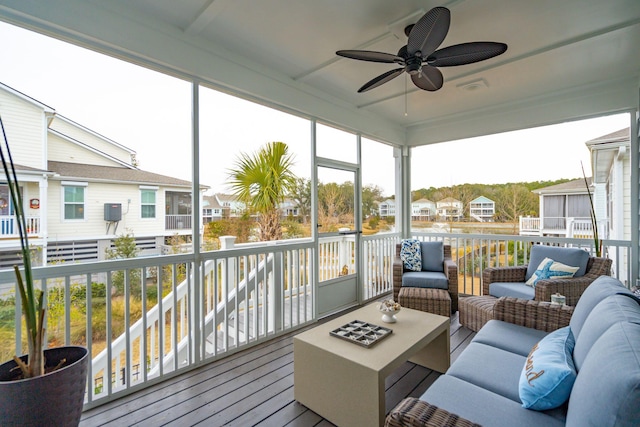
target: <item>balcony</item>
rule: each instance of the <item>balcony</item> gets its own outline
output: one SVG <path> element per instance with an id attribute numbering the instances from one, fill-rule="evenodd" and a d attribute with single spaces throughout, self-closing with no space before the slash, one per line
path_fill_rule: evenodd
<path id="1" fill-rule="evenodd" d="M 354 235 L 343 235 L 320 241 L 318 247 L 309 239 L 229 246 L 218 251 L 201 253 L 197 262 L 194 253 L 35 268 L 36 286 L 46 286 L 49 316 L 47 332 L 50 346 L 72 344 L 88 346 L 90 353 L 89 382 L 85 399 L 86 421 L 103 419 L 90 415 L 107 411 L 114 420 L 131 410 L 130 404 L 108 403 L 123 397 L 134 403 L 139 398 L 159 403 L 173 394 L 182 396 L 196 393 L 210 397 L 201 402 L 207 410 L 222 405 L 233 405 L 233 400 L 257 385 L 285 388 L 277 392 L 265 391 L 270 397 L 283 393 L 285 412 L 301 413 L 305 410 L 285 396 L 291 392 L 291 334 L 315 323 L 314 302 L 317 295 L 314 277 L 317 250 L 322 254 L 317 270 L 327 277 L 339 276 L 342 264 L 351 262 Z M 579 247 L 593 253 L 593 240 L 524 236 L 436 233 L 414 233 L 413 238 L 444 241 L 452 246 L 453 257 L 459 268 L 459 293 L 470 295 L 481 294 L 481 274 L 485 267 L 527 264 L 530 245 L 535 243 Z M 361 246 L 363 265 L 359 273 L 361 303 L 389 295 L 392 289 L 391 266 L 399 234 L 381 234 L 363 237 Z M 613 260 L 612 274 L 628 286 L 636 283 L 631 274 L 631 241 L 604 240 L 604 253 Z M 4 310 L 20 310 L 20 299 L 11 299 L 11 290 L 15 288 L 13 271 L 0 271 Z M 24 349 L 22 330 L 14 327 L 14 342 L 3 342 L 5 360 Z M 226 370 L 238 365 L 243 366 L 232 373 L 252 379 L 246 388 L 234 385 Z M 150 417 L 156 413 L 140 404 L 141 416 Z M 4 324 L 16 325 L 17 314 L 4 318 Z M 173 414 L 186 415 L 187 409 L 167 409 Z M 185 393 L 173 393 L 180 381 Z M 205 393 L 208 387 L 223 387 L 212 393 Z M 278 385 L 269 386 L 273 374 Z M 267 416 L 276 407 L 268 404 Z M 459 334 L 467 336 L 471 331 L 460 330 Z M 403 369 L 417 369 L 407 364 Z M 185 405 L 198 404 L 195 400 Z"/>

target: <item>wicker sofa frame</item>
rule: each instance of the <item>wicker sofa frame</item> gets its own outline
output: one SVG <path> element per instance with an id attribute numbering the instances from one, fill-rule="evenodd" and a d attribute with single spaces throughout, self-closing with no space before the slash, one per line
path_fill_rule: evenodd
<path id="1" fill-rule="evenodd" d="M 550 301 L 552 294 L 558 293 L 566 297 L 566 305 L 575 306 L 585 289 L 597 278 L 604 275 L 610 275 L 612 260 L 607 258 L 595 257 L 590 257 L 587 264 L 586 272 L 583 276 L 566 279 L 550 279 L 540 280 L 536 283 L 534 300 L 539 301 Z M 489 290 L 490 284 L 496 282 L 525 282 L 525 277 L 528 265 L 521 266 L 501 267 L 493 267 L 487 268 L 483 271 L 482 280 L 483 295 L 490 295 Z"/>
<path id="2" fill-rule="evenodd" d="M 448 281 L 448 291 L 451 298 L 451 309 L 454 314 L 458 309 L 458 269 L 457 265 L 452 258 L 450 245 L 443 245 L 444 257 L 444 273 Z M 402 275 L 407 271 L 404 267 L 404 264 L 400 258 L 401 243 L 396 244 L 395 257 L 393 263 L 393 289 L 394 301 L 398 301 L 399 293 L 402 286 Z"/>

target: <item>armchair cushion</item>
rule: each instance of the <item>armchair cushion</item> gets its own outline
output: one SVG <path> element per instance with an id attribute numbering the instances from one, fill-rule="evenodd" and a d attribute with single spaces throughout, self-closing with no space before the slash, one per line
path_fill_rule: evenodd
<path id="1" fill-rule="evenodd" d="M 403 239 L 401 243 L 400 253 L 400 257 L 403 262 L 405 269 L 411 271 L 421 271 L 423 266 L 422 263 L 422 256 L 421 243 L 419 240 L 409 239 Z"/>
<path id="2" fill-rule="evenodd" d="M 535 289 L 532 287 L 527 285 L 523 282 L 494 282 L 489 285 L 489 295 L 499 298 L 505 296 L 513 297 L 530 300 L 534 299 L 535 295 Z"/>
<path id="3" fill-rule="evenodd" d="M 557 247 L 541 245 L 534 245 L 531 250 L 527 271 L 524 279 L 528 281 L 535 272 L 540 264 L 545 258 L 549 258 L 553 260 L 567 265 L 580 267 L 574 276 L 579 277 L 585 275 L 588 261 L 590 256 L 588 252 L 578 248 Z"/>
<path id="4" fill-rule="evenodd" d="M 543 279 L 564 278 L 569 278 L 574 277 L 575 274 L 580 268 L 563 264 L 547 257 L 539 265 L 532 275 L 526 282 L 527 285 L 534 287 L 538 281 Z"/>
<path id="5" fill-rule="evenodd" d="M 433 242 L 420 242 L 421 250 L 422 271 L 444 272 L 444 256 L 443 241 L 435 241 Z"/>
<path id="6" fill-rule="evenodd" d="M 444 273 L 440 272 L 426 271 L 417 272 L 411 271 L 403 274 L 402 277 L 402 286 L 405 287 L 430 288 L 441 289 L 447 290 L 449 286 L 448 280 Z"/>

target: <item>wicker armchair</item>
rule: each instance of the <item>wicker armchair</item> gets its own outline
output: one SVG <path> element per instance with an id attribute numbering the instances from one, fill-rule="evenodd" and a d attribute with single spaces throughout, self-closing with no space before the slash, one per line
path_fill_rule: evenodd
<path id="1" fill-rule="evenodd" d="M 550 301 L 552 294 L 559 293 L 566 297 L 566 305 L 575 306 L 585 289 L 598 277 L 604 275 L 610 275 L 612 260 L 607 258 L 590 257 L 587 264 L 586 272 L 583 276 L 566 279 L 547 279 L 539 280 L 535 286 L 535 301 Z M 489 288 L 491 283 L 498 282 L 506 282 L 511 283 L 524 282 L 527 269 L 527 264 L 522 266 L 486 268 L 483 272 L 482 281 L 483 295 L 490 295 Z"/>
<path id="2" fill-rule="evenodd" d="M 448 291 L 451 298 L 451 308 L 454 313 L 458 310 L 458 270 L 457 265 L 452 258 L 450 245 L 443 245 L 444 255 L 444 273 L 448 281 Z M 393 264 L 393 288 L 394 300 L 398 301 L 400 290 L 402 286 L 402 275 L 407 271 L 404 267 L 404 264 L 400 258 L 401 244 L 396 244 L 395 258 Z"/>

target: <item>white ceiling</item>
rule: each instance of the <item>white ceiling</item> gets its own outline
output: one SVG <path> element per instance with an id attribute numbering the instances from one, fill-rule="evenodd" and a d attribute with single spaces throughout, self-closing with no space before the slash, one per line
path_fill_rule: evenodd
<path id="1" fill-rule="evenodd" d="M 640 0 L 451 0 L 447 1 L 387 0 L 50 0 L 0 0 L 0 19 L 186 77 L 194 77 L 250 98 L 359 131 L 373 137 L 398 144 L 419 145 L 588 117 L 638 108 L 640 80 Z M 356 90 L 372 78 L 397 66 L 345 59 L 335 55 L 337 49 L 363 49 L 394 53 L 407 42 L 402 30 L 434 6 L 447 6 L 451 11 L 451 28 L 441 47 L 469 41 L 494 41 L 508 44 L 507 53 L 480 63 L 442 69 L 445 87 L 435 93 L 418 90 L 403 76 L 361 95 Z M 476 90 L 464 89 L 467 83 Z"/>

